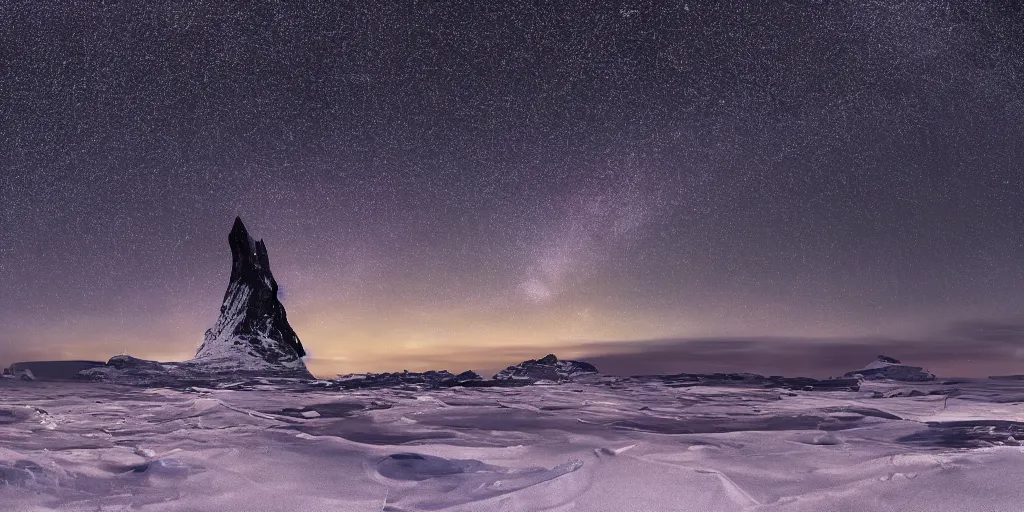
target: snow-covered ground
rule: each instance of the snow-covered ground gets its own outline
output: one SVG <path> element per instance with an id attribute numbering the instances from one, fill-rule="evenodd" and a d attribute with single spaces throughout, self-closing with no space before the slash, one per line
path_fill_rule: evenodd
<path id="1" fill-rule="evenodd" d="M 490 388 L 454 388 L 428 391 L 384 390 L 317 391 L 267 386 L 254 389 L 141 389 L 99 384 L 0 381 L 0 481 L 0 510 L 147 511 L 618 511 L 1024 511 L 1024 450 L 1015 439 L 1024 437 L 1024 382 L 979 380 L 924 384 L 868 383 L 858 392 L 792 392 L 781 390 L 670 386 L 660 381 Z M 924 392 L 922 397 L 871 398 L 896 387 Z"/>

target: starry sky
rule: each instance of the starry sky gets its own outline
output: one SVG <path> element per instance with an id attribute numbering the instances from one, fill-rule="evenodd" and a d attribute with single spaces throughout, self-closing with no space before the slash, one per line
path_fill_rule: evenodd
<path id="1" fill-rule="evenodd" d="M 122 353 L 159 360 L 189 359 L 216 318 L 231 267 L 227 236 L 236 214 L 265 242 L 290 320 L 310 354 L 307 364 L 315 374 L 440 368 L 489 371 L 549 353 L 592 360 L 609 373 L 745 370 L 817 377 L 860 367 L 880 351 L 949 374 L 1024 373 L 1024 12 L 1019 1 L 877 1 L 780 0 L 775 2 L 517 0 L 506 2 L 43 2 L 11 0 L 0 8 L 0 364 L 26 359 L 105 358 Z"/>

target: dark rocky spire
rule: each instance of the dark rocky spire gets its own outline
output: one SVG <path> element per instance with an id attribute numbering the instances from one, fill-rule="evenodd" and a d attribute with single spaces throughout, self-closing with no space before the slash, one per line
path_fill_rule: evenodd
<path id="1" fill-rule="evenodd" d="M 207 331 L 203 342 L 196 355 L 197 360 L 215 360 L 238 363 L 242 367 L 257 369 L 262 366 L 290 368 L 306 372 L 301 359 L 306 353 L 297 335 L 288 322 L 285 310 L 278 298 L 278 285 L 270 270 L 268 254 L 263 240 L 255 240 L 250 236 L 240 218 L 236 219 L 228 238 L 232 254 L 232 268 L 230 280 L 217 323 Z"/>

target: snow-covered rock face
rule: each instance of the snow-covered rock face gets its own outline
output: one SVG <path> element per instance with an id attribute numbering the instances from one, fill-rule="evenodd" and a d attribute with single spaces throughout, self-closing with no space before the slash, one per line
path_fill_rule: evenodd
<path id="1" fill-rule="evenodd" d="M 935 380 L 935 376 L 922 368 L 903 364 L 898 360 L 887 356 L 879 355 L 876 360 L 868 364 L 864 368 L 846 373 L 843 377 L 853 377 L 858 375 L 867 380 L 890 380 L 912 382 L 921 382 Z"/>
<path id="2" fill-rule="evenodd" d="M 262 240 L 256 241 L 248 233 L 241 219 L 237 218 L 228 239 L 233 259 L 230 282 L 216 324 L 206 332 L 203 343 L 198 350 L 194 361 L 215 370 L 277 370 L 309 375 L 301 358 L 306 354 L 296 333 L 288 323 L 285 310 L 278 298 L 278 286 L 270 270 L 267 250 Z"/>
<path id="3" fill-rule="evenodd" d="M 101 381 L 125 384 L 134 384 L 151 385 L 162 384 L 174 381 L 175 377 L 168 373 L 168 369 L 162 364 L 156 361 L 145 360 L 126 355 L 118 355 L 109 359 L 104 366 L 87 369 L 78 373 L 78 378 L 89 381 Z"/>
<path id="4" fill-rule="evenodd" d="M 579 361 L 558 360 L 556 356 L 550 354 L 539 360 L 529 360 L 516 365 L 510 366 L 496 374 L 492 379 L 503 381 L 513 381 L 536 382 L 544 380 L 556 382 L 570 380 L 585 375 L 597 374 L 597 369 L 591 364 Z"/>

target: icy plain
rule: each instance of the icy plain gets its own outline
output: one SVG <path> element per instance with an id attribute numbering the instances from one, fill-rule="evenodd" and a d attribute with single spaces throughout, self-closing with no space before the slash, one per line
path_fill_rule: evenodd
<path id="1" fill-rule="evenodd" d="M 422 511 L 815 511 L 1024 511 L 1024 450 L 1016 440 L 1024 438 L 1024 381 L 962 380 L 926 384 L 866 383 L 858 392 L 675 386 L 665 382 L 606 379 L 600 382 L 499 388 L 320 390 L 308 385 L 264 385 L 206 389 L 131 388 L 106 384 L 0 381 L 0 511 Z M 922 396 L 875 398 L 897 390 Z"/>

